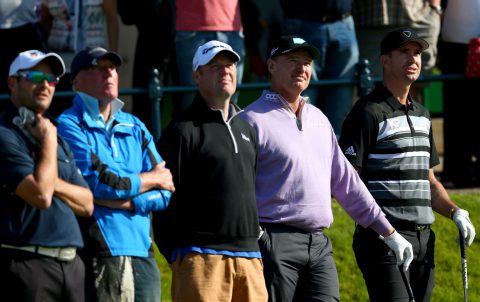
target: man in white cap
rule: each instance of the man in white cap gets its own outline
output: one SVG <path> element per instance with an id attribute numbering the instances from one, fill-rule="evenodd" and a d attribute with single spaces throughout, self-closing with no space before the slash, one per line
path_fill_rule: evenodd
<path id="1" fill-rule="evenodd" d="M 11 64 L 7 81 L 10 90 L 11 100 L 0 117 L 0 164 L 2 171 L 0 178 L 0 268 L 2 275 L 0 286 L 3 301 L 38 301 L 39 297 L 44 301 L 84 301 L 84 281 L 85 271 L 83 263 L 77 255 L 77 249 L 84 247 L 79 225 L 75 216 L 90 216 L 93 211 L 93 198 L 87 184 L 79 172 L 70 149 L 66 142 L 57 133 L 57 129 L 53 123 L 45 114 L 50 105 L 58 79 L 65 72 L 63 60 L 56 54 L 52 53 L 45 54 L 37 50 L 29 50 L 19 54 Z"/>
<path id="2" fill-rule="evenodd" d="M 168 205 L 171 193 L 174 189 L 171 175 L 157 151 L 152 136 L 141 121 L 136 117 L 121 110 L 124 103 L 118 99 L 118 76 L 117 69 L 122 63 L 120 56 L 101 47 L 89 47 L 76 54 L 71 65 L 71 79 L 76 93 L 72 107 L 63 112 L 58 119 L 58 130 L 72 147 L 77 163 L 93 193 L 96 204 L 93 217 L 86 222 L 84 231 L 85 245 L 84 259 L 87 270 L 87 301 L 117 301 L 156 302 L 160 300 L 160 275 L 153 253 L 150 212 L 162 210 Z"/>
<path id="3" fill-rule="evenodd" d="M 238 117 L 239 107 L 229 101 L 236 90 L 236 64 L 240 57 L 228 44 L 213 40 L 199 47 L 194 55 L 192 76 L 198 87 L 198 91 L 191 106 L 187 109 L 180 120 L 172 122 L 159 140 L 159 150 L 171 169 L 176 189 L 169 207 L 166 211 L 158 213 L 155 239 L 163 254 L 172 265 L 172 301 L 267 301 L 262 262 L 257 240 L 259 235 L 259 226 L 255 201 L 255 175 L 257 156 L 257 141 L 254 129 Z"/>

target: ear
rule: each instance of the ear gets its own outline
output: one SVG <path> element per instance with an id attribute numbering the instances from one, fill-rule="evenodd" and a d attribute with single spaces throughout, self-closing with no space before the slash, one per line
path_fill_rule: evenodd
<path id="1" fill-rule="evenodd" d="M 192 78 L 196 84 L 198 84 L 201 76 L 201 70 L 200 72 L 198 68 L 197 70 L 192 72 Z"/>
<path id="2" fill-rule="evenodd" d="M 12 90 L 17 84 L 18 83 L 16 78 L 11 76 L 10 75 L 7 79 L 7 84 L 10 90 Z"/>
<path id="3" fill-rule="evenodd" d="M 76 91 L 76 88 L 78 84 L 78 82 L 77 77 L 78 79 L 77 75 L 75 78 L 74 77 L 72 81 L 71 79 L 71 85 L 73 90 Z"/>
<path id="4" fill-rule="evenodd" d="M 388 62 L 389 55 L 387 54 L 383 55 L 380 56 L 380 61 L 382 66 L 385 66 Z"/>
<path id="5" fill-rule="evenodd" d="M 275 68 L 275 61 L 273 59 L 269 58 L 267 61 L 267 67 L 270 74 L 273 74 L 273 72 Z"/>

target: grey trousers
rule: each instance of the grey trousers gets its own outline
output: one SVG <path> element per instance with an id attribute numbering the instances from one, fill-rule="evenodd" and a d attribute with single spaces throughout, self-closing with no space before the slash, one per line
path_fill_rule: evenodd
<path id="1" fill-rule="evenodd" d="M 262 224 L 263 234 L 259 240 L 259 244 L 264 264 L 264 274 L 270 302 L 306 301 L 310 302 L 317 301 L 328 302 L 339 301 L 339 284 L 337 272 L 333 257 L 332 245 L 329 238 L 324 233 L 310 233 L 291 227 L 279 224 Z"/>

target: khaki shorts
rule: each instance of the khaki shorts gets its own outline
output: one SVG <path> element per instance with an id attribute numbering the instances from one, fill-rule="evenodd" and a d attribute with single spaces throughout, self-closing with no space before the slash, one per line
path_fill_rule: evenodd
<path id="1" fill-rule="evenodd" d="M 261 259 L 253 258 L 232 257 L 221 255 L 200 254 L 196 253 L 189 253 L 182 260 L 179 255 L 176 261 L 171 264 L 172 274 L 172 300 L 179 302 L 209 302 L 214 301 L 219 302 L 223 301 L 227 302 L 244 301 L 267 301 L 268 297 L 263 274 L 263 264 Z"/>

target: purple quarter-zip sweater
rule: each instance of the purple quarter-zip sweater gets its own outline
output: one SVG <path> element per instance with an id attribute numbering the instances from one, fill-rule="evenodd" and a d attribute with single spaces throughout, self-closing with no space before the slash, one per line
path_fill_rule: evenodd
<path id="1" fill-rule="evenodd" d="M 353 167 L 344 156 L 338 145 L 336 137 L 326 116 L 318 109 L 302 99 L 300 106 L 300 113 L 296 115 L 285 100 L 277 93 L 265 90 L 261 97 L 245 109 L 240 116 L 253 126 L 257 132 L 259 145 L 259 153 L 256 180 L 256 196 L 260 222 L 280 223 L 311 232 L 319 232 L 332 224 L 331 196 L 333 196 L 353 219 L 362 226 L 371 228 L 380 234 L 384 234 L 391 226 Z"/>

